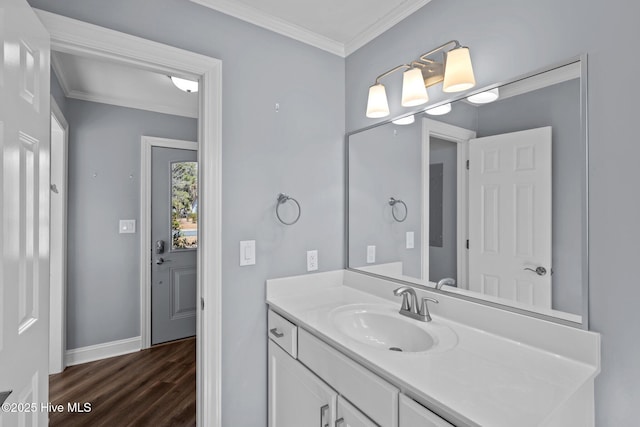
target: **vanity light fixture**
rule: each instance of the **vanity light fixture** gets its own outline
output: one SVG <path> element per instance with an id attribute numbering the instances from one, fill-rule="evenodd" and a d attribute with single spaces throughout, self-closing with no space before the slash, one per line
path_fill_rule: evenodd
<path id="1" fill-rule="evenodd" d="M 413 124 L 415 121 L 415 117 L 414 115 L 410 115 L 399 119 L 393 120 L 392 123 L 398 125 L 406 125 Z"/>
<path id="2" fill-rule="evenodd" d="M 452 40 L 422 55 L 417 59 L 407 64 L 399 65 L 383 73 L 376 78 L 375 82 L 369 89 L 366 116 L 370 118 L 381 118 L 389 115 L 389 109 L 385 87 L 380 83 L 381 79 L 400 70 L 404 70 L 401 105 L 406 108 L 425 104 L 429 100 L 427 88 L 442 82 L 442 90 L 447 93 L 464 91 L 474 87 L 476 83 L 470 56 L 469 48 L 462 46 L 457 40 Z M 442 53 L 444 59 L 440 62 L 430 57 L 438 53 Z"/>
<path id="3" fill-rule="evenodd" d="M 194 93 L 198 92 L 198 82 L 177 77 L 173 76 L 169 76 L 173 84 L 179 89 L 185 92 L 190 93 Z"/>
<path id="4" fill-rule="evenodd" d="M 452 108 L 451 103 L 447 103 L 442 105 L 425 110 L 425 113 L 436 116 L 448 114 L 451 110 Z"/>
<path id="5" fill-rule="evenodd" d="M 490 103 L 496 101 L 499 97 L 499 88 L 495 88 L 490 90 L 478 93 L 467 97 L 466 99 L 470 102 L 476 104 L 485 104 Z"/>

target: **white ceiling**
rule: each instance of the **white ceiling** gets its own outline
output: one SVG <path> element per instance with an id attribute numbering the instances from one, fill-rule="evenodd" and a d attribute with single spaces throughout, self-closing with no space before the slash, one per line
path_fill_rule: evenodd
<path id="1" fill-rule="evenodd" d="M 356 50 L 432 0 L 206 0 L 189 0 L 194 2 L 344 57 Z M 60 52 L 52 52 L 52 64 L 66 97 L 189 117 L 198 118 L 198 94 L 189 94 L 176 89 L 167 76 L 148 71 L 86 57 L 76 56 Z"/>
<path id="2" fill-rule="evenodd" d="M 191 0 L 191 1 L 254 24 L 344 57 L 361 47 L 432 0 L 221 0 Z"/>
<path id="3" fill-rule="evenodd" d="M 60 52 L 52 52 L 52 65 L 64 92 L 66 97 L 70 98 L 140 109 L 194 118 L 198 118 L 198 94 L 183 92 L 175 87 L 168 76 L 144 70 L 86 57 L 82 57 Z"/>

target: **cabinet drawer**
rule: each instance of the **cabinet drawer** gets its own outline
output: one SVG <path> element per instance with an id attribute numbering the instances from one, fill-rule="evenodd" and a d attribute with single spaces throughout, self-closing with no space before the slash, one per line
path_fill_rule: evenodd
<path id="1" fill-rule="evenodd" d="M 268 311 L 268 337 L 294 358 L 297 358 L 298 351 L 297 338 L 297 326 L 271 310 Z"/>
<path id="2" fill-rule="evenodd" d="M 400 394 L 399 401 L 400 427 L 454 427 L 454 426 L 416 402 L 402 394 Z"/>
<path id="3" fill-rule="evenodd" d="M 347 401 L 341 396 L 338 397 L 337 412 L 337 419 L 335 423 L 335 427 L 377 427 L 375 423 L 373 422 L 361 412 Z"/>
<path id="4" fill-rule="evenodd" d="M 398 427 L 398 389 L 363 367 L 300 328 L 298 339 L 298 359 L 363 412 L 381 427 Z"/>

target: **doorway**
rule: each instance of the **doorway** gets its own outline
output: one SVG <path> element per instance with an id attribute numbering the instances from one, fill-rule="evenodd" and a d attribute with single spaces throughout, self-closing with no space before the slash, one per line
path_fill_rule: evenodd
<path id="1" fill-rule="evenodd" d="M 198 182 L 197 143 L 193 142 L 143 136 L 141 150 L 141 270 L 141 325 L 143 341 L 145 347 L 190 337 L 196 334 L 197 292 L 198 214 Z"/>
<path id="2" fill-rule="evenodd" d="M 219 60 L 157 43 L 46 12 L 36 11 L 45 28 L 51 33 L 51 50 L 131 65 L 142 69 L 199 81 L 201 86 L 200 93 L 198 131 L 198 163 L 208 165 L 198 172 L 200 184 L 199 212 L 207 214 L 200 219 L 199 243 L 197 270 L 197 300 L 202 302 L 196 305 L 197 365 L 197 415 L 198 425 L 219 426 L 221 421 L 220 408 L 221 348 L 220 310 L 221 306 L 221 206 L 220 186 L 221 178 L 221 64 Z M 206 303 L 207 310 L 203 310 L 202 303 Z M 206 265 L 199 260 L 208 259 Z"/>
<path id="3" fill-rule="evenodd" d="M 50 321 L 49 374 L 62 372 L 65 367 L 66 335 L 67 255 L 67 178 L 68 138 L 69 126 L 61 110 L 55 100 L 51 96 L 51 167 L 50 174 L 51 184 L 50 217 L 51 224 L 50 231 Z"/>

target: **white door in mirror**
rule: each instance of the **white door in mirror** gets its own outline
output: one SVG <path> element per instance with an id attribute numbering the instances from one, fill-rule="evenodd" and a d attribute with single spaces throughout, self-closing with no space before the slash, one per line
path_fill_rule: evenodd
<path id="1" fill-rule="evenodd" d="M 552 175 L 552 127 L 529 130 L 475 139 L 470 140 L 469 199 L 469 289 L 476 292 L 507 299 L 539 307 L 551 308 L 551 295 Z"/>

